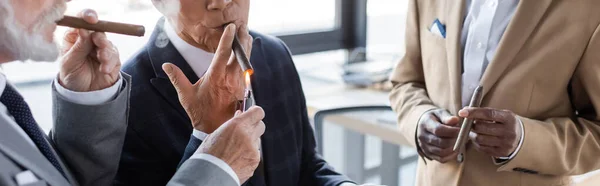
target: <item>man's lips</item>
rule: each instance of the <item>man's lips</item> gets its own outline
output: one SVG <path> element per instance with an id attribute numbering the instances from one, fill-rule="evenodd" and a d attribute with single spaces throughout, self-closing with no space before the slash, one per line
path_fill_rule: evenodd
<path id="1" fill-rule="evenodd" d="M 236 20 L 232 21 L 226 22 L 222 24 L 217 26 L 209 27 L 210 28 L 217 30 L 224 31 L 225 28 L 230 24 L 235 24 L 237 26 L 242 25 L 242 22 L 241 21 L 237 21 Z"/>

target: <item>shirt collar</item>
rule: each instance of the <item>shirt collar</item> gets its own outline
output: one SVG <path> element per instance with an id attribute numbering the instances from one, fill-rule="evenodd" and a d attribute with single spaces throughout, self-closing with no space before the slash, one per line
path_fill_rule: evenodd
<path id="1" fill-rule="evenodd" d="M 7 80 L 5 75 L 3 71 L 4 70 L 0 70 L 0 95 L 2 94 L 5 89 L 5 88 L 7 84 Z"/>
<path id="2" fill-rule="evenodd" d="M 167 36 L 177 50 L 190 66 L 194 72 L 198 77 L 202 77 L 209 67 L 211 62 L 214 57 L 214 53 L 207 52 L 188 43 L 179 37 L 175 30 L 167 19 L 164 24 L 164 30 Z"/>

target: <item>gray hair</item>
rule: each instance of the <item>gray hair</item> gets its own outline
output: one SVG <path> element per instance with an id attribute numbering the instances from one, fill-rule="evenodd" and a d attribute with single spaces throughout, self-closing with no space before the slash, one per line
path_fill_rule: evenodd
<path id="1" fill-rule="evenodd" d="M 58 47 L 56 43 L 52 42 L 48 42 L 40 32 L 44 27 L 54 22 L 61 17 L 66 7 L 65 3 L 62 1 L 56 1 L 56 4 L 49 10 L 41 14 L 30 33 L 26 31 L 24 26 L 17 22 L 14 15 L 14 10 L 11 3 L 7 0 L 0 0 L 0 52 L 10 57 L 14 60 L 27 60 L 29 59 L 37 61 L 54 61 L 58 56 Z"/>

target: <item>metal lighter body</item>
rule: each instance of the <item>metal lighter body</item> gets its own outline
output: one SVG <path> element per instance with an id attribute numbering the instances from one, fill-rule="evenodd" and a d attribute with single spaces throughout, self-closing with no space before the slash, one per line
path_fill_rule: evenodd
<path id="1" fill-rule="evenodd" d="M 462 124 L 457 140 L 453 148 L 453 151 L 458 152 L 457 161 L 461 164 L 464 160 L 464 156 L 466 143 L 468 142 L 468 137 L 473 125 L 473 119 L 465 118 L 464 117 Z M 483 88 L 482 86 L 478 86 L 474 91 L 472 97 L 470 101 L 469 107 L 480 107 L 481 105 L 483 92 Z"/>
<path id="2" fill-rule="evenodd" d="M 251 89 L 246 89 L 245 92 L 243 101 L 243 105 L 242 109 L 243 112 L 247 111 L 250 107 L 254 105 L 254 101 Z"/>

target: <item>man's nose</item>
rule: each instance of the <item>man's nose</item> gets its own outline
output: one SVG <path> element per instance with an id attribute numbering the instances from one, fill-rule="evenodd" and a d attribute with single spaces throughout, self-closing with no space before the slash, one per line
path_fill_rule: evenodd
<path id="1" fill-rule="evenodd" d="M 233 1 L 231 0 L 208 0 L 208 4 L 207 9 L 210 10 L 223 10 Z"/>

